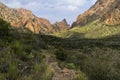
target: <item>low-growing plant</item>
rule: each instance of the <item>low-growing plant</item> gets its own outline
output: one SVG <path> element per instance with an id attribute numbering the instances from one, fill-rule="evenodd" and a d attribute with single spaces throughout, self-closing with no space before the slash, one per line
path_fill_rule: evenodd
<path id="1" fill-rule="evenodd" d="M 65 60 L 67 56 L 66 51 L 64 49 L 60 48 L 55 51 L 56 58 L 62 61 L 66 61 Z"/>
<path id="2" fill-rule="evenodd" d="M 14 63 L 14 64 L 9 65 L 8 72 L 8 74 L 9 80 L 17 80 L 19 71 L 17 64 Z"/>
<path id="3" fill-rule="evenodd" d="M 89 80 L 88 76 L 84 73 L 83 72 L 79 72 L 74 80 Z"/>
<path id="4" fill-rule="evenodd" d="M 66 67 L 70 69 L 75 69 L 76 68 L 74 64 L 75 63 L 68 63 L 67 62 Z"/>

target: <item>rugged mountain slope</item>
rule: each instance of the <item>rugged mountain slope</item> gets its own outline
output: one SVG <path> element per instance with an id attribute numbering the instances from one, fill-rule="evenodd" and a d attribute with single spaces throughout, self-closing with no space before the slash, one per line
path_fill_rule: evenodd
<path id="1" fill-rule="evenodd" d="M 95 39 L 109 37 L 107 36 L 119 35 L 120 33 L 120 7 L 119 3 L 120 5 L 120 0 L 98 0 L 91 8 L 84 13 L 79 16 L 78 17 L 77 21 L 73 23 L 72 27 L 74 27 L 68 31 L 64 31 L 63 33 L 54 34 L 60 37 L 75 39 L 88 38 Z M 110 27 L 110 26 L 114 26 L 115 27 Z M 84 27 L 81 27 L 82 26 Z"/>
<path id="2" fill-rule="evenodd" d="M 82 26 L 86 24 L 99 18 L 100 18 L 102 19 L 100 20 L 104 22 L 104 24 L 109 25 L 116 25 L 120 24 L 120 14 L 119 16 L 120 12 L 120 7 L 119 3 L 120 5 L 120 0 L 96 0 L 98 1 L 94 4 L 96 5 L 94 5 L 88 10 L 82 14 L 78 16 L 77 20 L 72 24 L 72 27 L 77 26 Z"/>
<path id="3" fill-rule="evenodd" d="M 49 43 L 53 42 L 56 46 L 56 42 L 58 42 L 62 40 L 59 38 L 48 35 L 42 35 L 40 36 L 35 34 L 23 32 L 15 31 L 15 30 L 10 28 L 11 26 L 10 24 L 0 18 L 0 80 L 76 80 L 76 79 L 73 78 L 77 78 L 79 74 L 82 76 L 79 72 L 66 67 L 60 67 L 59 63 L 55 56 L 56 49 L 60 49 L 57 47 L 55 48 L 48 44 Z M 77 79 L 77 80 L 81 80 L 82 79 Z"/>
<path id="4" fill-rule="evenodd" d="M 120 0 L 119 0 L 116 5 L 116 6 L 103 16 L 103 20 L 105 24 L 110 25 L 119 25 L 120 23 Z"/>
<path id="5" fill-rule="evenodd" d="M 57 22 L 54 24 L 53 25 L 54 29 L 55 27 L 56 32 L 63 31 L 61 30 L 66 30 L 70 28 L 70 26 L 67 22 L 66 19 L 61 20 L 63 21 Z"/>
<path id="6" fill-rule="evenodd" d="M 99 39 L 107 37 L 116 35 L 120 35 L 120 25 L 118 25 L 113 27 L 107 26 L 109 25 L 104 25 L 100 20 L 100 19 L 93 21 L 89 23 L 82 27 L 75 27 L 67 31 L 65 31 L 61 33 L 56 33 L 55 35 L 59 37 L 65 38 L 76 39 L 85 39 L 83 38 L 92 39 Z"/>
<path id="7" fill-rule="evenodd" d="M 57 28 L 53 28 L 53 27 L 49 21 L 47 19 L 39 18 L 36 16 L 30 11 L 22 8 L 16 9 L 10 8 L 1 3 L 0 4 L 0 18 L 4 19 L 5 21 L 10 22 L 12 26 L 14 26 L 18 28 L 24 29 L 28 29 L 35 33 L 43 33 L 47 34 L 55 32 L 56 31 L 55 29 Z M 65 29 L 68 29 L 66 28 L 55 26 L 59 28 L 59 30 L 57 30 L 57 31 Z"/>

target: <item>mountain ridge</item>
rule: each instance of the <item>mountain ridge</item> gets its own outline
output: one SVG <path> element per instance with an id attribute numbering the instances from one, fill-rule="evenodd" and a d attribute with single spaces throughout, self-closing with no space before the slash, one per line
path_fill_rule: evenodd
<path id="1" fill-rule="evenodd" d="M 106 0 L 108 1 L 104 0 L 97 0 L 97 2 L 89 9 L 82 14 L 78 16 L 77 20 L 74 22 L 73 21 L 72 27 L 79 26 L 83 26 L 90 22 L 91 22 L 99 18 L 101 18 L 101 20 L 104 24 L 109 25 L 116 25 L 120 24 L 120 16 L 117 14 L 120 14 L 120 5 L 119 7 L 120 1 L 118 0 Z M 114 17 L 116 15 L 112 16 L 111 17 L 110 19 L 109 16 L 107 17 L 108 14 L 111 15 L 113 14 L 114 13 L 118 16 L 117 19 Z"/>
<path id="2" fill-rule="evenodd" d="M 71 26 L 67 23 L 66 19 L 63 19 L 63 20 L 59 22 L 55 22 L 52 26 L 55 28 L 56 32 L 68 30 L 70 27 Z"/>
<path id="3" fill-rule="evenodd" d="M 1 9 L 0 18 L 1 18 L 10 23 L 13 27 L 20 28 L 24 30 L 24 29 L 28 29 L 33 32 L 37 34 L 41 33 L 46 34 L 50 34 L 56 32 L 55 28 L 53 27 L 49 20 L 42 18 L 40 18 L 36 16 L 32 13 L 32 11 L 22 8 L 14 9 L 16 8 L 10 8 L 5 5 L 2 3 L 0 3 L 0 11 Z M 60 30 L 62 30 L 61 28 Z"/>
<path id="4" fill-rule="evenodd" d="M 61 21 L 55 23 L 52 30 L 56 30 L 54 31 L 59 33 L 57 34 L 48 35 L 38 34 L 42 32 L 41 31 L 46 34 L 52 33 L 51 28 L 52 27 L 49 21 L 45 19 L 36 17 L 37 16 L 33 15 L 31 11 L 24 9 L 21 8 L 16 10 L 17 9 L 11 9 L 1 4 L 0 7 L 1 12 L 0 15 L 3 19 L 0 18 L 0 80 L 120 80 L 120 28 L 119 21 L 119 5 L 115 7 L 117 9 L 110 9 L 109 15 L 95 16 L 92 13 L 93 17 L 88 16 L 82 17 L 85 19 L 81 19 L 79 20 L 83 21 L 89 18 L 89 20 L 85 22 L 83 27 L 81 27 L 79 23 L 77 26 L 79 26 L 62 32 L 57 32 L 64 29 L 64 27 L 69 26 L 65 18 Z M 22 28 L 23 31 L 15 31 L 17 30 L 11 28 L 11 26 L 8 22 L 12 23 L 16 28 Z M 33 32 L 24 32 L 25 28 L 26 28 L 32 31 Z M 107 25 L 107 24 L 116 24 L 111 27 L 111 25 Z M 117 19 L 119 23 L 116 23 Z M 8 21 L 6 21 L 2 20 L 4 19 Z M 99 0 L 97 1 L 101 1 L 103 0 Z M 114 22 L 114 21 L 115 20 L 115 23 L 111 23 Z"/>

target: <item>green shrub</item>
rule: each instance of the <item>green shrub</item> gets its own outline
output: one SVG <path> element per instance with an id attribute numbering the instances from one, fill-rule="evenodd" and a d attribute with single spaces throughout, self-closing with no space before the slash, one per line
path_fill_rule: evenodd
<path id="1" fill-rule="evenodd" d="M 66 61 L 65 60 L 67 56 L 66 51 L 64 49 L 60 48 L 55 51 L 56 58 L 62 61 Z"/>
<path id="2" fill-rule="evenodd" d="M 31 51 L 31 47 L 29 50 L 29 47 L 25 47 L 22 42 L 21 44 L 19 41 L 14 41 L 11 45 L 11 50 L 13 51 L 14 55 L 15 55 L 21 59 L 21 60 L 25 61 L 30 60 L 34 58 L 34 55 Z M 29 45 L 28 44 L 28 46 L 29 46 Z"/>
<path id="3" fill-rule="evenodd" d="M 118 68 L 117 66 L 120 62 L 119 63 L 120 58 L 119 60 L 120 54 L 119 56 L 119 51 L 114 50 L 110 49 L 106 49 L 104 50 L 97 48 L 96 47 L 90 55 L 87 55 L 87 57 L 84 61 L 84 65 L 82 67 L 82 71 L 86 73 L 90 78 L 92 80 L 119 80 L 120 78 L 120 67 Z"/>
<path id="4" fill-rule="evenodd" d="M 11 30 L 10 29 L 11 25 L 2 19 L 0 19 L 0 39 L 9 40 L 11 38 L 9 37 L 13 37 L 9 35 L 11 35 Z"/>
<path id="5" fill-rule="evenodd" d="M 0 80 L 5 80 L 5 78 L 4 74 L 1 74 L 0 72 Z"/>
<path id="6" fill-rule="evenodd" d="M 11 49 L 15 52 L 13 53 L 20 54 L 23 49 L 22 48 L 22 44 L 18 41 L 14 41 L 11 45 Z"/>
<path id="7" fill-rule="evenodd" d="M 33 74 L 34 72 L 33 76 L 33 79 L 36 80 L 52 80 L 53 71 L 52 70 L 48 63 L 47 61 L 46 63 L 45 59 L 41 64 L 37 64 L 35 65 L 33 70 L 34 70 Z"/>
<path id="8" fill-rule="evenodd" d="M 74 63 L 67 63 L 66 67 L 70 69 L 75 69 L 75 67 Z"/>
<path id="9" fill-rule="evenodd" d="M 33 59 L 34 57 L 33 53 L 29 53 L 31 54 L 27 55 L 28 60 L 29 59 Z"/>
<path id="10" fill-rule="evenodd" d="M 88 76 L 82 72 L 79 72 L 75 79 L 73 80 L 89 80 Z"/>
<path id="11" fill-rule="evenodd" d="M 15 64 L 11 64 L 8 69 L 8 72 L 9 80 L 17 80 L 18 74 L 19 73 L 18 66 Z"/>

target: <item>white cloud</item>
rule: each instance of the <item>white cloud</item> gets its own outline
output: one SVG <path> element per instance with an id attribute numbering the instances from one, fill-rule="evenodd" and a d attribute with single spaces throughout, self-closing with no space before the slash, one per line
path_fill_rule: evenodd
<path id="1" fill-rule="evenodd" d="M 40 6 L 42 6 L 40 3 L 36 2 L 29 2 L 25 4 L 22 3 L 22 2 L 14 0 L 13 2 L 6 2 L 6 5 L 12 8 L 21 8 L 21 7 L 34 11 L 36 11 L 34 10 L 38 11 Z"/>
<path id="2" fill-rule="evenodd" d="M 60 10 L 75 11 L 78 10 L 80 8 L 80 6 L 82 6 L 85 5 L 87 3 L 87 0 L 54 0 L 52 2 L 55 2 L 53 4 L 52 7 L 49 8 L 61 9 Z M 50 1 L 50 0 L 49 0 Z M 50 3 L 50 2 L 49 3 Z"/>
<path id="3" fill-rule="evenodd" d="M 66 4 L 74 6 L 82 6 L 88 1 L 86 0 L 60 0 L 65 4 Z"/>
<path id="4" fill-rule="evenodd" d="M 5 2 L 7 6 L 9 6 L 13 8 L 18 8 L 22 6 L 22 4 L 18 1 L 17 1 L 13 0 L 15 1 L 8 3 L 10 2 Z M 4 2 L 4 1 L 3 0 L 3 2 Z"/>
<path id="5" fill-rule="evenodd" d="M 16 8 L 23 7 L 24 7 L 31 10 L 37 10 L 38 12 L 38 9 L 44 8 L 48 8 L 52 9 L 50 8 L 64 10 L 71 11 L 75 11 L 79 9 L 81 9 L 79 8 L 85 5 L 90 5 L 88 4 L 89 2 L 93 3 L 97 0 L 90 0 L 92 1 L 88 0 L 10 0 L 12 1 L 6 0 L 0 0 L 0 1 L 5 2 L 8 6 Z"/>
<path id="6" fill-rule="evenodd" d="M 75 6 L 69 5 L 68 7 L 67 5 L 68 10 L 75 11 L 79 9 L 79 8 Z"/>
<path id="7" fill-rule="evenodd" d="M 42 5 L 41 3 L 35 2 L 31 2 L 26 5 L 24 5 L 22 6 L 28 9 L 33 11 L 37 11 L 40 10 L 40 9 Z"/>
<path id="8" fill-rule="evenodd" d="M 51 7 L 53 9 L 54 7 L 54 10 L 58 10 L 68 12 L 69 11 L 73 12 L 79 9 L 78 8 L 78 7 L 70 5 L 64 6 L 65 5 L 61 5 L 63 6 Z"/>

